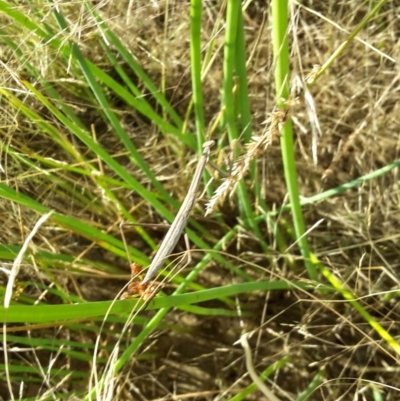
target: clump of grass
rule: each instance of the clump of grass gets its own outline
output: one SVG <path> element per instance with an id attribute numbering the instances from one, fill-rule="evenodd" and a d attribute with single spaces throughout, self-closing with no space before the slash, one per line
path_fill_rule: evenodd
<path id="1" fill-rule="evenodd" d="M 258 2 L 214 4 L 193 0 L 190 7 L 182 3 L 135 2 L 120 10 L 121 2 L 94 5 L 86 2 L 59 4 L 32 2 L 29 7 L 11 1 L 0 3 L 4 23 L 0 31 L 1 46 L 7 61 L 1 89 L 3 117 L 0 191 L 3 228 L 0 247 L 4 275 L 3 295 L 12 263 L 21 262 L 10 307 L 2 307 L 5 385 L 9 398 L 34 399 L 131 399 L 200 394 L 205 399 L 259 399 L 272 391 L 276 398 L 338 400 L 347 397 L 395 397 L 396 378 L 387 366 L 396 364 L 399 352 L 396 328 L 390 324 L 398 319 L 392 303 L 398 293 L 396 229 L 398 146 L 394 133 L 399 129 L 393 63 L 396 55 L 395 28 L 396 3 L 380 1 L 372 4 L 322 2 L 311 5 L 274 1 L 270 11 Z M 120 223 L 172 221 L 188 187 L 202 143 L 211 137 L 218 142 L 212 158 L 228 174 L 212 199 L 199 201 L 187 229 L 193 256 L 187 268 L 180 262 L 181 242 L 161 278 L 167 296 L 158 296 L 147 305 L 140 300 L 115 301 L 130 278 L 128 260 L 146 267 L 163 234 L 145 226 L 127 232 L 127 250 L 119 232 Z M 204 176 L 208 197 L 219 186 L 210 182 L 212 170 Z M 233 145 L 231 163 L 218 163 Z M 303 91 L 294 92 L 293 81 L 302 81 Z M 37 220 L 43 223 L 31 239 L 30 235 Z M 293 97 L 299 97 L 299 103 L 288 113 Z M 221 202 L 229 192 L 230 208 Z M 317 118 L 320 129 L 311 134 Z"/>

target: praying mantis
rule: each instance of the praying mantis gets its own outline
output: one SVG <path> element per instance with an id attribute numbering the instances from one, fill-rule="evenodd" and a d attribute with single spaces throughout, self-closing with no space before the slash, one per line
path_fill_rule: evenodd
<path id="1" fill-rule="evenodd" d="M 144 300 L 148 300 L 154 296 L 157 290 L 156 286 L 151 284 L 152 279 L 155 277 L 164 264 L 169 255 L 171 254 L 187 224 L 188 220 L 196 202 L 196 196 L 199 188 L 203 173 L 208 161 L 211 149 L 215 141 L 208 141 L 203 144 L 203 152 L 199 160 L 190 186 L 183 202 L 175 218 L 150 264 L 142 281 L 138 282 L 134 281 L 129 284 L 126 292 L 122 294 L 122 299 L 126 299 L 138 295 L 143 296 Z M 132 277 L 137 276 L 141 269 L 138 264 L 132 264 L 131 269 Z"/>

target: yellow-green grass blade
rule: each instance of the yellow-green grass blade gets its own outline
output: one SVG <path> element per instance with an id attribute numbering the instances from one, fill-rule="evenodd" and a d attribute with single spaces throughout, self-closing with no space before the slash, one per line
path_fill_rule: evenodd
<path id="1" fill-rule="evenodd" d="M 9 91 L 0 87 L 0 92 L 9 103 L 13 107 L 23 113 L 29 120 L 33 122 L 39 127 L 40 131 L 46 133 L 50 138 L 67 152 L 71 156 L 75 159 L 81 162 L 83 161 L 80 155 L 65 135 L 59 130 L 50 123 L 51 122 L 46 121 L 35 112 L 32 108 L 28 107 L 25 103 L 21 101 Z"/>
<path id="2" fill-rule="evenodd" d="M 123 242 L 91 226 L 90 225 L 75 218 L 57 213 L 53 213 L 51 219 L 55 221 L 60 225 L 82 236 L 87 238 L 113 253 L 122 257 L 126 257 L 125 248 Z M 50 209 L 40 203 L 35 201 L 28 196 L 17 192 L 13 189 L 2 183 L 0 183 L 0 197 L 16 203 L 40 214 L 44 214 L 50 211 Z M 128 250 L 138 263 L 145 263 L 149 259 L 133 247 L 128 247 Z"/>
<path id="3" fill-rule="evenodd" d="M 34 337 L 18 336 L 7 333 L 6 338 L 8 344 L 14 346 L 12 347 L 19 346 L 29 347 L 55 352 L 61 351 L 60 353 L 78 360 L 88 362 L 92 361 L 93 357 L 92 353 L 96 346 L 94 343 L 84 343 L 76 341 L 71 341 L 67 339 L 62 339 L 62 340 L 52 337 L 49 338 L 43 337 L 38 338 Z M 106 343 L 98 345 L 100 351 L 112 352 L 113 348 L 112 344 L 108 346 Z M 107 362 L 106 358 L 101 358 L 96 361 L 103 363 Z M 4 341 L 4 336 L 0 335 L 0 341 Z"/>
<path id="4" fill-rule="evenodd" d="M 51 395 L 45 396 L 47 395 L 41 395 L 40 400 L 42 401 L 67 400 L 80 399 L 83 393 L 84 392 L 76 390 L 72 392 L 61 392 L 63 393 L 52 392 Z M 21 401 L 38 401 L 38 397 L 34 397 L 30 397 L 21 399 Z M 15 382 L 20 383 L 22 382 L 26 379 L 22 377 L 19 378 L 15 376 L 13 376 Z M 37 380 L 38 383 L 43 383 L 43 378 Z"/>
<path id="5" fill-rule="evenodd" d="M 48 28 L 48 32 L 40 28 L 40 23 L 35 22 L 24 14 L 10 7 L 4 2 L 0 2 L 0 10 L 10 18 L 17 24 L 30 31 L 32 36 L 54 48 L 60 56 L 63 56 L 65 67 L 64 69 L 69 69 L 75 75 L 77 80 L 79 80 L 77 66 L 77 64 L 81 64 L 86 62 L 93 75 L 105 81 L 113 91 L 117 97 L 120 93 L 129 99 L 129 104 L 148 118 L 155 122 L 159 125 L 162 132 L 167 133 L 171 133 L 178 137 L 182 142 L 191 145 L 193 148 L 195 142 L 191 136 L 187 135 L 181 135 L 181 130 L 165 121 L 149 106 L 147 102 L 138 100 L 128 92 L 125 88 L 118 84 L 100 69 L 95 66 L 83 57 L 70 57 L 75 52 L 74 56 L 81 54 L 75 45 L 75 43 L 69 40 L 59 40 L 60 34 L 68 37 L 68 32 L 67 25 L 61 14 L 56 11 L 54 13 L 56 19 L 63 28 L 55 35 L 53 31 Z M 32 74 L 43 84 L 45 89 L 53 99 L 61 99 L 48 83 L 42 80 L 39 73 L 32 67 L 28 63 L 27 67 Z M 82 127 L 75 115 L 61 102 L 60 106 L 67 115 Z M 9 39 L 7 43 L 17 50 L 19 48 Z M 18 51 L 16 55 L 23 57 L 22 53 Z M 4 34 L 4 38 L 8 35 Z"/>
<path id="6" fill-rule="evenodd" d="M 75 171 L 83 172 L 84 176 L 94 179 L 103 192 L 102 197 L 80 185 L 76 180 L 76 176 L 70 176 L 63 174 L 64 166 L 60 166 L 59 171 L 60 177 L 55 175 L 33 163 L 25 157 L 12 152 L 16 159 L 20 160 L 25 164 L 35 170 L 43 172 L 35 180 L 30 173 L 30 182 L 37 182 L 38 187 L 44 187 L 46 192 L 46 187 L 44 177 L 49 181 L 48 187 L 53 196 L 59 194 L 61 198 L 68 198 L 73 200 L 75 208 L 79 207 L 96 215 L 106 218 L 110 221 L 114 220 L 116 215 L 122 214 L 126 222 L 132 223 L 136 222 L 123 203 L 117 197 L 107 184 L 107 177 L 103 176 L 92 176 L 81 169 L 75 169 Z M 145 241 L 149 244 L 152 249 L 156 249 L 156 245 L 152 238 L 141 227 L 137 227 L 137 230 Z M 114 184 L 122 182 L 114 180 L 113 188 L 119 188 L 124 185 L 119 186 Z M 106 197 L 108 203 L 107 207 L 104 206 L 104 197 Z M 20 182 L 24 176 L 18 176 Z M 43 158 L 37 158 L 43 161 Z"/>
<path id="7" fill-rule="evenodd" d="M 79 126 L 84 129 L 85 126 L 74 111 L 69 107 L 56 90 L 47 80 L 43 78 L 40 72 L 29 62 L 29 58 L 24 51 L 21 50 L 21 47 L 11 40 L 8 34 L 0 28 L 0 38 L 6 45 L 8 47 L 13 50 L 14 57 L 18 57 L 19 63 L 17 63 L 23 67 L 23 71 L 28 71 L 30 75 L 36 79 L 43 87 L 49 98 L 58 105 L 65 115 L 67 115 L 69 119 Z M 70 86 L 64 86 L 64 90 L 71 92 L 75 86 L 68 85 Z M 82 94 L 73 92 L 76 98 L 81 98 Z M 61 85 L 60 80 L 57 85 Z"/>
<path id="8" fill-rule="evenodd" d="M 120 273 L 120 270 L 115 266 L 104 263 L 83 258 L 76 260 L 76 257 L 61 253 L 53 253 L 45 250 L 35 249 L 35 260 L 39 261 L 41 266 L 62 270 L 67 270 L 71 273 L 78 272 L 76 273 L 81 273 L 83 267 L 91 266 L 93 270 L 113 274 Z M 21 249 L 21 247 L 16 245 L 0 244 L 0 259 L 4 261 L 14 261 Z"/>
<path id="9" fill-rule="evenodd" d="M 305 401 L 309 400 L 312 394 L 314 394 L 321 385 L 323 382 L 325 378 L 325 370 L 319 370 L 318 372 L 305 390 L 299 394 L 295 401 Z"/>
<path id="10" fill-rule="evenodd" d="M 55 377 L 66 376 L 68 375 L 71 380 L 81 379 L 83 378 L 87 378 L 90 372 L 80 371 L 75 370 L 73 371 L 66 369 L 50 368 L 52 369 L 46 369 L 47 372 L 53 380 Z M 38 368 L 24 364 L 25 365 L 20 365 L 14 363 L 10 365 L 9 364 L 8 369 L 10 373 L 19 374 L 24 374 L 29 373 L 34 374 L 38 374 L 39 372 Z M 4 372 L 5 366 L 4 364 L 0 364 L 0 369 Z M 42 379 L 43 381 L 43 376 Z"/>
<path id="11" fill-rule="evenodd" d="M 23 81 L 25 85 L 53 114 L 65 126 L 77 137 L 91 150 L 112 168 L 129 186 L 133 190 L 138 193 L 151 204 L 160 212 L 164 212 L 164 215 L 169 215 L 169 218 L 172 219 L 172 215 L 157 199 L 152 192 L 146 189 L 127 173 L 125 169 L 108 154 L 105 149 L 98 144 L 83 130 L 72 122 L 64 115 L 45 97 L 30 84 L 26 81 Z M 53 126 L 39 118 L 39 116 L 30 111 L 24 104 L 17 103 L 23 112 L 30 118 L 34 120 L 39 124 L 43 124 L 43 128 L 50 132 L 52 136 L 60 145 L 69 149 L 70 153 L 78 157 L 79 161 L 83 162 L 77 154 L 73 146 L 66 140 L 64 140 L 65 136 L 61 136 Z M 8 97 L 11 102 L 17 102 L 18 100 L 6 91 L 2 92 Z M 85 165 L 92 173 L 98 170 L 85 161 Z"/>
<path id="12" fill-rule="evenodd" d="M 50 376 L 53 380 L 57 377 L 62 377 L 68 375 L 70 380 L 87 379 L 91 372 L 86 371 L 82 371 L 54 368 L 50 369 L 46 369 L 46 371 Z M 13 374 L 20 374 L 24 373 L 33 374 L 38 374 L 39 372 L 38 368 L 33 367 L 26 364 L 22 365 L 17 365 L 14 363 L 7 366 L 8 371 Z M 4 372 L 6 368 L 4 364 L 0 364 L 0 370 Z M 43 377 L 41 379 L 43 382 Z"/>
<path id="13" fill-rule="evenodd" d="M 82 64 L 84 65 L 83 74 L 89 73 L 93 76 L 97 77 L 110 87 L 115 95 L 122 95 L 129 104 L 148 118 L 158 124 L 162 132 L 172 134 L 178 137 L 180 141 L 194 148 L 195 143 L 194 138 L 190 135 L 182 135 L 181 130 L 165 121 L 161 116 L 154 112 L 147 102 L 141 101 L 127 91 L 124 87 L 120 85 L 107 74 L 83 57 L 74 42 L 70 41 L 65 41 L 61 42 L 58 38 L 58 35 L 54 35 L 39 28 L 38 24 L 31 20 L 25 15 L 11 8 L 5 2 L 0 2 L 0 12 L 2 11 L 16 23 L 31 31 L 32 35 L 36 36 L 45 41 L 47 45 L 52 46 L 59 54 L 64 56 L 65 66 L 69 65 L 71 67 L 78 63 L 82 69 Z M 64 30 L 62 34 L 67 35 L 68 31 L 66 23 L 61 14 L 55 11 L 55 17 Z M 50 95 L 54 98 L 60 98 L 51 91 Z M 38 79 L 39 75 L 35 70 L 31 70 Z M 93 84 L 93 80 L 89 80 L 89 84 Z M 48 84 L 44 88 L 52 88 Z M 111 122 L 116 123 L 112 117 Z M 100 102 L 101 107 L 105 106 Z M 72 71 L 76 75 L 77 71 Z M 98 91 L 93 93 L 97 95 Z M 151 81 L 147 78 L 149 83 Z M 18 47 L 13 45 L 14 48 Z M 76 118 L 71 115 L 72 118 Z"/>
<path id="14" fill-rule="evenodd" d="M 338 277 L 337 277 L 324 266 L 313 253 L 312 255 L 311 253 L 312 261 L 319 269 L 323 275 L 329 282 L 343 297 L 359 314 L 376 332 L 388 345 L 391 348 L 395 351 L 398 356 L 400 356 L 400 344 L 387 330 L 383 328 L 380 324 L 358 301 L 356 296 L 348 289 L 346 285 L 342 283 Z"/>
<path id="15" fill-rule="evenodd" d="M 366 26 L 379 11 L 382 7 L 388 0 L 380 0 L 370 4 L 375 4 L 374 7 L 370 10 L 350 33 L 344 42 L 337 48 L 320 69 L 317 74 L 313 76 L 312 82 L 310 82 L 308 86 L 310 87 L 315 84 L 320 77 L 325 73 L 342 54 L 353 41 L 355 38 Z"/>
<path id="16" fill-rule="evenodd" d="M 123 205 L 115 196 L 109 188 L 109 187 L 131 189 L 131 185 L 127 182 L 115 179 L 106 175 L 93 175 L 93 170 L 82 168 L 80 168 L 80 165 L 87 166 L 86 162 L 82 163 L 71 164 L 66 162 L 44 157 L 37 153 L 31 151 L 27 148 L 23 146 L 19 152 L 15 150 L 16 145 L 12 148 L 5 144 L 0 144 L 1 149 L 14 158 L 35 170 L 43 176 L 47 178 L 52 176 L 52 171 L 56 171 L 69 172 L 74 174 L 73 176 L 63 175 L 62 179 L 67 181 L 71 180 L 76 186 L 76 175 L 92 179 L 106 192 L 107 198 L 115 203 L 118 210 L 124 212 L 124 215 L 128 221 L 133 222 L 132 217 L 126 210 Z M 103 205 L 99 205 L 102 215 L 105 211 Z M 56 175 L 54 180 L 59 180 L 60 185 L 61 181 Z M 79 196 L 75 190 L 74 195 Z M 29 158 L 25 155 L 29 154 Z"/>
<path id="17" fill-rule="evenodd" d="M 65 163 L 49 163 L 54 165 L 58 164 L 58 168 L 52 171 L 41 166 L 36 160 L 45 161 L 45 158 L 30 154 L 28 158 L 25 153 L 20 153 L 8 146 L 0 145 L 7 154 L 12 156 L 14 160 L 19 161 L 25 168 L 26 173 L 23 173 L 18 176 L 18 181 L 22 183 L 25 179 L 29 179 L 30 183 L 37 184 L 37 187 L 43 187 L 45 193 L 50 192 L 64 198 L 74 199 L 74 206 L 83 209 L 90 210 L 97 215 L 106 215 L 111 210 L 105 209 L 100 197 L 87 189 L 77 181 L 75 177 L 64 174 Z M 84 176 L 92 178 L 86 170 Z M 109 200 L 113 194 L 108 194 Z M 110 218 L 114 218 L 112 213 L 110 213 Z M 118 204 L 118 210 L 122 205 Z M 108 189 L 103 186 L 104 191 Z M 81 173 L 84 170 L 80 169 Z"/>
<path id="18" fill-rule="evenodd" d="M 13 7 L 8 3 L 10 2 L 0 1 L 0 12 L 4 13 L 7 16 L 12 19 L 18 24 L 32 32 L 35 32 L 35 34 L 44 39 L 51 41 L 51 44 L 57 48 L 60 44 L 59 40 L 56 36 L 50 37 L 48 33 L 41 29 L 41 27 L 37 24 L 25 13 L 20 12 L 17 7 Z"/>

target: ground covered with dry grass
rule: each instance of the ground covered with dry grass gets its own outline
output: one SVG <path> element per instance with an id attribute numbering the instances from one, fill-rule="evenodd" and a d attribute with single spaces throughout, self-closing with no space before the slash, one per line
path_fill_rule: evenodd
<path id="1" fill-rule="evenodd" d="M 399 356 L 341 294 L 307 290 L 244 293 L 235 298 L 200 303 L 203 308 L 239 310 L 239 315 L 206 314 L 183 308 L 170 311 L 156 331 L 149 335 L 118 375 L 110 389 L 111 399 L 130 400 L 233 400 L 238 390 L 252 384 L 242 347 L 236 343 L 244 331 L 254 333 L 249 339 L 253 364 L 259 374 L 278 360 L 283 364 L 265 382 L 280 400 L 297 400 L 315 378 L 319 384 L 308 400 L 400 400 Z M 290 35 L 292 96 L 300 98 L 290 110 L 295 136 L 296 161 L 301 197 L 321 195 L 399 160 L 400 100 L 399 80 L 400 36 L 400 4 L 390 0 L 304 96 L 299 85 L 317 64 L 322 66 L 373 6 L 367 2 L 308 1 L 291 5 Z M 398 300 L 399 278 L 399 208 L 398 168 L 303 207 L 311 252 L 350 289 L 364 309 L 397 340 L 400 334 Z M 97 7 L 100 15 L 136 58 L 146 73 L 160 89 L 182 119 L 190 106 L 192 92 L 189 45 L 190 13 L 189 2 L 109 1 Z M 76 296 L 88 301 L 112 300 L 130 277 L 127 261 L 71 230 L 47 226 L 34 243 L 39 249 L 71 256 L 70 270 L 48 265 L 36 268 L 33 258 L 25 262 L 19 278 L 25 285 L 25 296 L 46 299 L 47 304 L 59 303 L 59 294 L 44 289 L 49 287 L 72 294 L 68 304 Z M 108 201 L 93 178 L 68 170 L 50 183 L 43 179 L 43 171 L 12 157 L 2 148 L 3 181 L 53 210 L 60 211 L 119 238 L 118 223 L 124 218 L 113 202 Z M 182 202 L 196 164 L 196 154 L 181 148 L 176 138 L 161 134 L 155 123 L 111 93 L 109 100 L 123 127 L 158 180 L 175 199 Z M 266 254 L 253 232 L 241 227 L 222 250 L 236 268 L 257 279 L 308 280 L 303 260 L 293 241 L 290 212 L 282 210 L 275 220 L 288 246 L 284 253 L 278 245 L 273 228 L 262 222 L 259 227 L 270 251 Z M 262 136 L 275 105 L 270 19 L 270 8 L 264 1 L 247 1 L 243 16 L 246 35 L 248 82 L 254 136 Z M 44 43 L 30 54 L 30 63 L 43 71 L 47 81 L 55 83 L 64 102 L 70 105 L 96 140 L 139 182 L 151 189 L 146 173 L 134 166 L 110 127 L 101 116 L 101 108 L 87 97 L 85 83 L 69 80 L 67 72 L 57 65 L 57 52 L 47 54 Z M 34 154 L 59 161 L 70 159 L 65 146 L 49 139 L 15 107 L 3 101 L 2 143 L 27 156 Z M 256 156 L 262 193 L 266 206 L 275 210 L 288 203 L 279 137 Z M 97 41 L 97 28 L 77 2 L 69 4 L 64 10 L 74 28 L 69 37 L 79 41 L 82 53 L 116 80 L 120 79 Z M 95 371 L 91 345 L 86 351 L 87 359 L 57 354 L 57 341 L 53 350 L 15 348 L 7 357 L 46 370 L 53 362 L 58 369 Z M 27 209 L 0 199 L 1 243 L 10 246 L 22 243 L 38 218 Z M 63 327 L 37 327 L 8 335 L 95 344 L 100 325 L 101 319 Z M 238 224 L 239 209 L 235 195 L 204 218 L 205 203 L 210 193 L 201 200 L 193 215 L 217 240 Z M 208 127 L 220 116 L 223 52 L 215 50 L 213 60 L 203 77 L 204 115 Z M 110 359 L 117 339 L 122 351 L 156 312 L 144 310 L 124 338 L 119 336 L 125 324 L 120 320 L 105 322 L 99 359 Z M 202 45 L 206 53 L 211 40 L 215 49 L 223 49 L 224 29 L 215 30 L 225 11 L 219 1 L 203 3 Z M 114 194 L 141 223 L 163 223 L 162 217 L 131 189 L 114 186 Z M 237 275 L 213 262 L 199 276 L 196 284 L 210 288 L 241 281 Z M 2 79 L 6 86 L 18 90 L 18 78 L 31 79 L 4 45 Z M 216 130 L 214 137 L 219 143 L 211 162 L 225 168 L 233 159 L 226 132 Z M 26 380 L 22 399 L 43 399 L 55 382 Z M 57 389 L 73 400 L 72 392 L 87 391 L 87 381 L 65 377 Z M 42 117 L 64 131 L 40 101 L 20 95 L 20 99 Z M 113 171 L 87 151 L 82 142 L 70 140 L 76 149 L 109 177 L 117 178 Z M 151 255 L 150 245 L 133 229 L 126 230 L 126 241 L 145 255 Z M 255 391 L 240 399 L 267 400 L 261 391 Z M 165 231 L 149 229 L 155 244 L 160 243 Z M 202 250 L 194 253 L 186 272 L 201 259 Z M 5 375 L 0 388 L 4 400 L 9 399 Z M 242 178 L 248 188 L 254 187 L 250 174 Z M 26 376 L 12 383 L 15 394 Z M 139 77 L 130 77 L 147 96 Z M 172 282 L 163 289 L 170 294 L 177 284 Z M 188 128 L 195 131 L 194 120 L 187 118 Z M 177 252 L 184 250 L 184 240 L 178 244 Z M 245 145 L 239 142 L 240 153 L 245 153 Z M 15 43 L 23 43 L 23 37 L 14 37 Z M 79 191 L 74 192 L 75 178 L 79 183 Z M 254 211 L 261 211 L 253 198 Z M 29 5 L 20 5 L 28 13 Z M 4 260 L 4 269 L 12 262 Z"/>

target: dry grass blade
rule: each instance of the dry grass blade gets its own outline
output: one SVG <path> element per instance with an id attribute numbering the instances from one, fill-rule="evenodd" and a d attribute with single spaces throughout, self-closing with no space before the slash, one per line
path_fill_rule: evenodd
<path id="1" fill-rule="evenodd" d="M 273 401 L 282 401 L 271 392 L 271 391 L 260 379 L 254 368 L 253 360 L 251 350 L 247 339 L 250 333 L 246 333 L 242 335 L 238 341 L 242 346 L 244 350 L 245 354 L 246 366 L 248 372 L 250 376 L 261 392 L 266 396 L 268 400 Z"/>
<path id="2" fill-rule="evenodd" d="M 24 256 L 26 252 L 31 241 L 38 231 L 41 226 L 46 222 L 53 213 L 52 211 L 47 213 L 40 217 L 27 237 L 20 251 L 15 259 L 12 267 L 10 271 L 9 276 L 8 282 L 4 299 L 4 303 L 5 309 L 9 307 L 13 292 L 13 288 Z"/>

